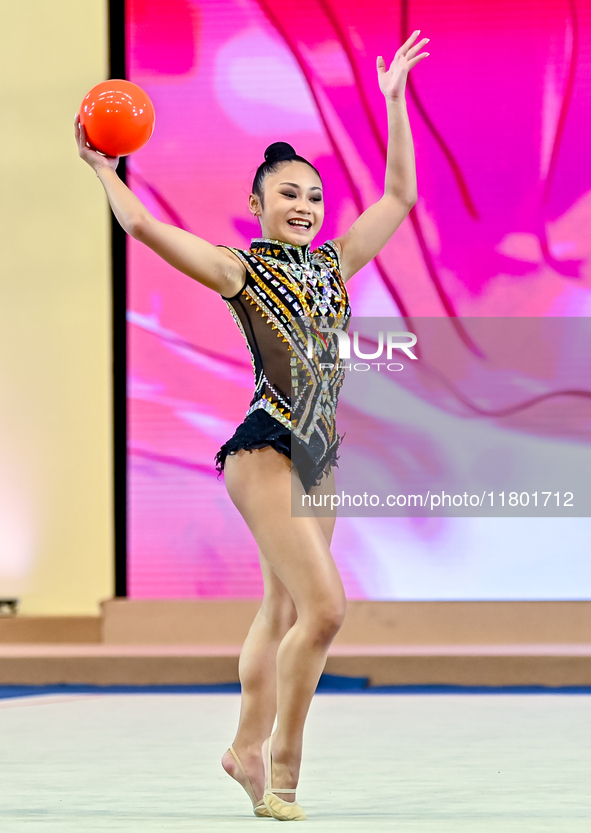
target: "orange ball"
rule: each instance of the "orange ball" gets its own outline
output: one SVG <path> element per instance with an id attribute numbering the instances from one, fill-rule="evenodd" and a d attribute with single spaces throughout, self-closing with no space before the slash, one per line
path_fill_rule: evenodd
<path id="1" fill-rule="evenodd" d="M 128 155 L 137 151 L 147 143 L 153 133 L 155 121 L 154 107 L 148 95 L 137 85 L 124 79 L 111 79 L 100 83 L 91 89 L 84 99 L 80 108 L 80 123 L 84 126 L 89 143 L 96 149 L 109 156 L 115 157 Z"/>

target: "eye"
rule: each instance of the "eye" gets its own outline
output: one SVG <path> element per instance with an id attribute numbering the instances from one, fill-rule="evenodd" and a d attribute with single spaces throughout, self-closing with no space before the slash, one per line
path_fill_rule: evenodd
<path id="1" fill-rule="evenodd" d="M 296 198 L 297 195 L 293 192 L 281 192 L 283 196 L 290 197 Z"/>
<path id="2" fill-rule="evenodd" d="M 322 202 L 322 197 L 320 196 L 316 196 L 318 197 L 312 197 L 311 200 L 315 202 Z"/>

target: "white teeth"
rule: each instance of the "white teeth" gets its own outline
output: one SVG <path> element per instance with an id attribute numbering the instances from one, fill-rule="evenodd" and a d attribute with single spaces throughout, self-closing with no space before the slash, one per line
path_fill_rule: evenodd
<path id="1" fill-rule="evenodd" d="M 297 220 L 298 219 L 293 219 L 289 221 L 288 222 L 292 225 L 297 225 L 306 228 L 310 228 L 311 224 L 309 221 Z"/>

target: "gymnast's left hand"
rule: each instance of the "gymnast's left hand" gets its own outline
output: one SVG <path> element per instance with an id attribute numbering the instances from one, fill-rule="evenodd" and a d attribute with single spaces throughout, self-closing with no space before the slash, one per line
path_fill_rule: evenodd
<path id="1" fill-rule="evenodd" d="M 418 63 L 429 55 L 429 52 L 419 52 L 430 40 L 426 37 L 413 45 L 421 30 L 415 30 L 404 44 L 398 49 L 390 66 L 387 71 L 383 57 L 378 57 L 377 62 L 378 81 L 381 91 L 387 100 L 397 100 L 404 97 L 408 72 Z"/>

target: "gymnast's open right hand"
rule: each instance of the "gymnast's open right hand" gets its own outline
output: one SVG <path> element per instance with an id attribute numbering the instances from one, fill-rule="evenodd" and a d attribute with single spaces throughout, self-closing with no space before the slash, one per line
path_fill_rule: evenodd
<path id="1" fill-rule="evenodd" d="M 119 157 L 110 157 L 98 152 L 90 146 L 84 126 L 80 122 L 79 114 L 76 114 L 75 121 L 75 137 L 78 147 L 79 156 L 92 167 L 96 173 L 99 167 L 107 166 L 115 170 L 119 162 Z"/>
<path id="2" fill-rule="evenodd" d="M 87 137 L 77 115 L 75 121 L 75 134 L 79 155 L 96 173 L 106 191 L 113 213 L 126 233 L 148 246 L 173 267 L 218 293 L 230 298 L 239 292 L 245 281 L 245 267 L 233 253 L 226 249 L 219 248 L 185 230 L 161 221 L 154 217 L 115 172 L 120 158 L 103 155 L 87 145 Z"/>

